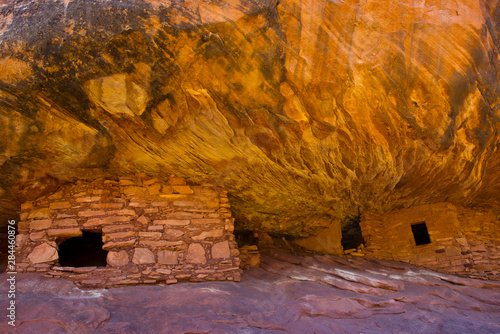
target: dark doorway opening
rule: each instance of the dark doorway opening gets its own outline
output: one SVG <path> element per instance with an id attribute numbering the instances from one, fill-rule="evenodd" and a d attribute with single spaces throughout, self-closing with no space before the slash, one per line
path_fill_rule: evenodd
<path id="1" fill-rule="evenodd" d="M 254 245 L 258 244 L 258 238 L 255 236 L 253 231 L 243 230 L 245 231 L 236 231 L 234 232 L 238 246 L 239 247 L 241 247 L 247 245 Z"/>
<path id="2" fill-rule="evenodd" d="M 76 237 L 66 240 L 59 245 L 59 264 L 62 266 L 78 267 L 97 266 L 106 266 L 107 262 L 106 259 L 108 251 L 103 250 L 102 236 L 100 233 L 88 232 L 83 232 L 82 237 Z"/>
<path id="3" fill-rule="evenodd" d="M 363 239 L 360 225 L 361 215 L 355 215 L 357 216 L 346 217 L 341 223 L 341 231 L 342 235 L 341 244 L 344 250 L 353 249 L 357 248 L 359 246 L 364 243 L 364 239 Z"/>
<path id="4" fill-rule="evenodd" d="M 415 241 L 416 245 L 423 245 L 431 243 L 430 238 L 427 227 L 425 223 L 425 222 L 415 224 L 411 225 L 412 231 Z"/>

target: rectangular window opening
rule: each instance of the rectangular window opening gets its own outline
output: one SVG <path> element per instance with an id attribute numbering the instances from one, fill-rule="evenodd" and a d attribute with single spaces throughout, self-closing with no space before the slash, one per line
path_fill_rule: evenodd
<path id="1" fill-rule="evenodd" d="M 93 267 L 91 266 L 104 267 L 107 265 L 107 257 L 108 251 L 104 250 L 103 247 L 102 234 L 93 232 L 83 231 L 81 236 L 67 239 L 59 244 L 59 265 L 67 267 Z"/>
<path id="2" fill-rule="evenodd" d="M 420 223 L 414 224 L 411 225 L 413 235 L 417 246 L 421 245 L 430 244 L 431 242 L 427 227 L 424 221 Z"/>

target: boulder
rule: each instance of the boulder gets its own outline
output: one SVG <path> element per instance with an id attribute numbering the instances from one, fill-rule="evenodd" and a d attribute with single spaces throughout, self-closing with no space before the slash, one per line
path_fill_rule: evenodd
<path id="1" fill-rule="evenodd" d="M 47 243 L 43 243 L 43 244 L 36 246 L 33 250 L 28 256 L 28 258 L 32 264 L 36 264 L 53 262 L 57 261 L 59 257 L 57 249 L 54 246 Z"/>

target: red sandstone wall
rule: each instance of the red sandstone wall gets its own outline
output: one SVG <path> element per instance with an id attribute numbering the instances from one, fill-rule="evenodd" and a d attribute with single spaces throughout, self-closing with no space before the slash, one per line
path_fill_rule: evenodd
<path id="1" fill-rule="evenodd" d="M 388 238 L 385 227 L 384 220 L 382 215 L 370 212 L 363 212 L 361 216 L 360 225 L 365 245 L 365 251 L 372 257 L 382 259 L 393 259 L 391 249 L 387 242 Z"/>
<path id="2" fill-rule="evenodd" d="M 499 235 L 500 223 L 491 212 L 459 208 L 447 203 L 437 203 L 388 212 L 382 215 L 366 212 L 362 216 L 362 220 L 360 224 L 365 242 L 367 255 L 375 258 L 395 260 L 406 262 L 443 272 L 478 277 L 494 279 L 500 279 L 500 240 Z M 411 224 L 425 222 L 432 243 L 416 246 L 411 229 Z"/>
<path id="3" fill-rule="evenodd" d="M 240 280 L 240 274 L 237 244 L 232 233 L 234 228 L 226 191 L 211 185 L 191 186 L 182 178 L 171 177 L 168 182 L 143 176 L 123 177 L 118 181 L 100 179 L 91 183 L 80 182 L 63 187 L 55 193 L 22 205 L 21 221 L 18 227 L 17 243 L 19 256 L 17 266 L 18 272 L 45 272 L 47 276 L 71 278 L 79 284 L 90 286 L 105 286 L 159 282 L 174 283 L 179 279 L 193 281 L 216 280 Z M 58 244 L 67 239 L 81 235 L 83 231 L 102 231 L 103 248 L 109 251 L 106 267 L 71 268 L 58 266 Z"/>
<path id="4" fill-rule="evenodd" d="M 341 230 L 341 222 L 337 220 L 332 222 L 330 226 L 322 230 L 316 235 L 306 238 L 294 240 L 294 243 L 308 250 L 323 253 L 333 254 L 334 255 L 341 256 L 345 253 L 341 244 L 342 235 Z"/>

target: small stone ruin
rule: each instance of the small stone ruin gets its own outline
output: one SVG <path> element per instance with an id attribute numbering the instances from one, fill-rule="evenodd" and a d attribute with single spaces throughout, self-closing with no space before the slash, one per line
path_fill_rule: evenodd
<path id="1" fill-rule="evenodd" d="M 101 179 L 91 182 L 78 182 L 61 187 L 57 192 L 22 205 L 21 220 L 18 225 L 16 267 L 18 272 L 41 272 L 50 277 L 65 277 L 74 280 L 79 286 L 104 287 L 133 284 L 175 283 L 181 280 L 198 282 L 215 280 L 239 281 L 241 276 L 239 253 L 233 233 L 234 225 L 226 190 L 210 184 L 193 185 L 187 183 L 185 179 L 172 176 L 166 181 L 148 177 L 144 174 L 112 180 Z"/>
<path id="2" fill-rule="evenodd" d="M 366 256 L 374 258 L 401 261 L 428 268 L 445 273 L 482 279 L 500 280 L 500 222 L 491 211 L 457 206 L 449 203 L 435 203 L 433 204 L 421 205 L 380 214 L 365 212 L 362 216 L 360 224 L 363 237 L 366 243 Z"/>

